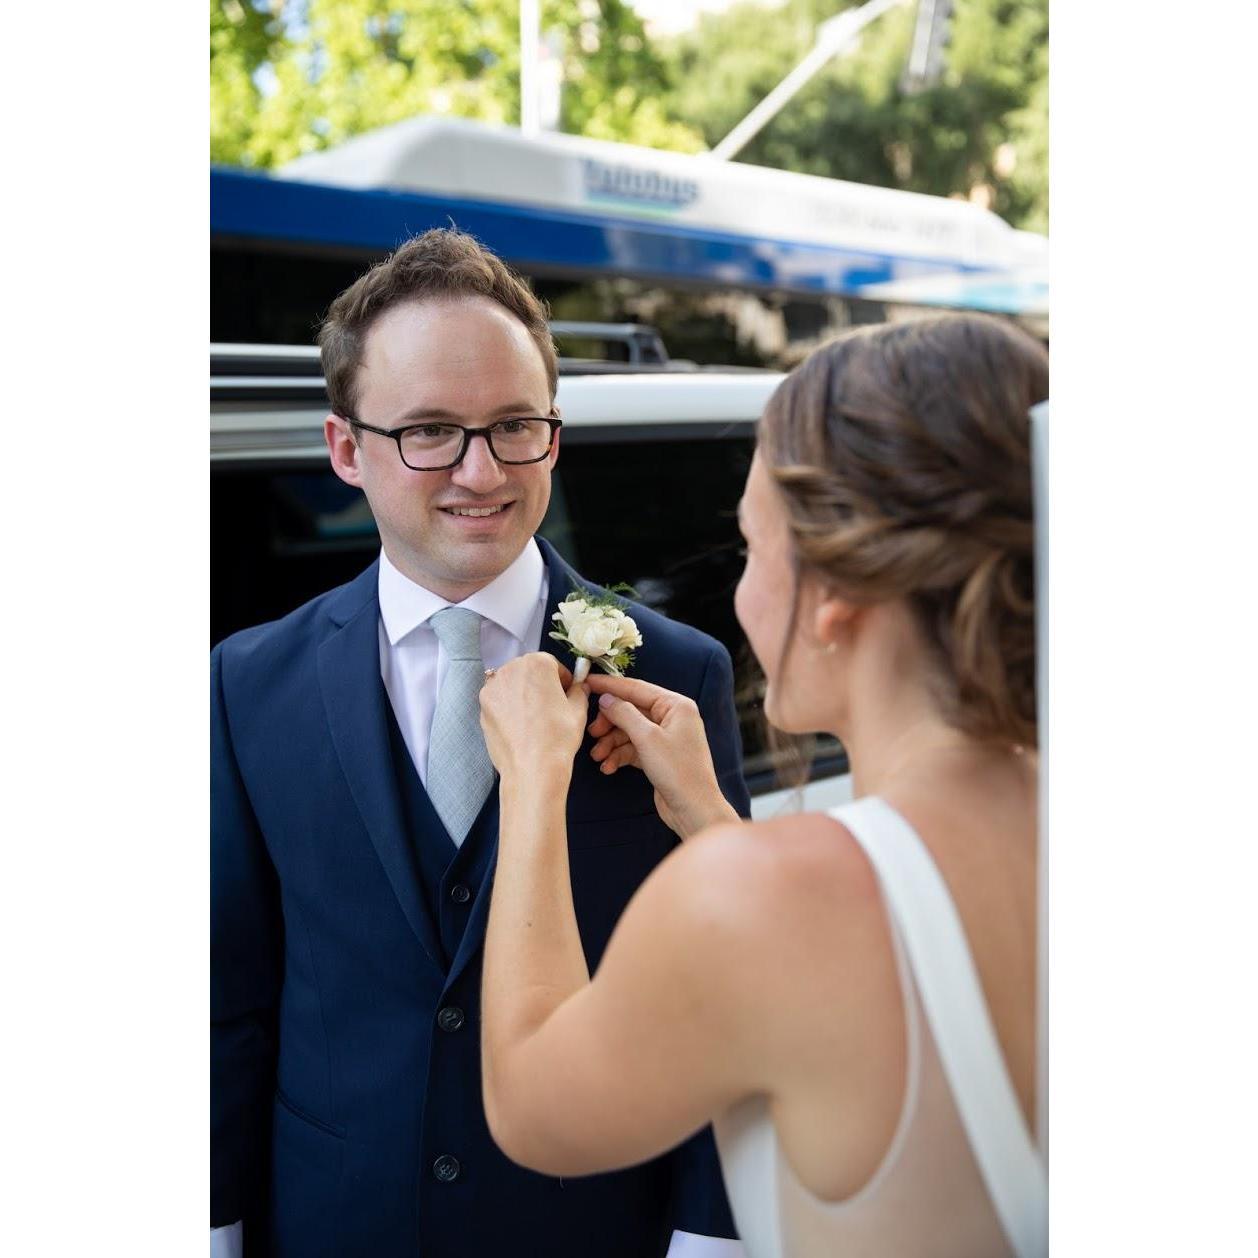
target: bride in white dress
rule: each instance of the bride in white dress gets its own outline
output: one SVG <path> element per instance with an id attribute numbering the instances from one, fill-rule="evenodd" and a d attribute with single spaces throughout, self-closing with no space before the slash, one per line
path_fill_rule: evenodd
<path id="1" fill-rule="evenodd" d="M 501 837 L 486 944 L 482 1029 L 485 1106 L 494 1137 L 511 1158 L 546 1174 L 566 1176 L 609 1170 L 654 1157 L 712 1121 L 740 1239 L 751 1258 L 963 1258 L 1047 1252 L 1046 1178 L 1034 1144 L 1037 782 L 1032 502 L 1028 410 L 1047 396 L 1047 354 L 1016 328 L 977 316 L 944 316 L 854 331 L 821 348 L 785 380 L 767 406 L 739 514 L 748 560 L 734 603 L 766 678 L 765 717 L 782 731 L 833 733 L 850 754 L 855 800 L 828 813 L 742 823 L 721 795 L 694 703 L 644 681 L 595 675 L 575 686 L 548 654 L 524 656 L 498 672 L 482 690 L 482 722 L 501 781 Z M 573 917 L 563 811 L 570 771 L 586 734 L 588 692 L 601 695 L 591 752 L 610 774 L 633 766 L 649 775 L 661 815 L 684 841 L 631 900 L 591 979 Z"/>

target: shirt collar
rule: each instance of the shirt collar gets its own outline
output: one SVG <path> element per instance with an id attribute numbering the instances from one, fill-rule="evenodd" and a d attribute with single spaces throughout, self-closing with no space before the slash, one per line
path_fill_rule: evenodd
<path id="1" fill-rule="evenodd" d="M 458 605 L 473 611 L 499 625 L 519 641 L 523 642 L 538 603 L 544 596 L 546 577 L 545 562 L 535 541 L 531 537 L 517 559 L 495 579 Z M 411 580 L 397 569 L 382 549 L 379 563 L 378 594 L 382 621 L 390 644 L 395 645 L 443 608 L 452 605 L 449 601 Z"/>

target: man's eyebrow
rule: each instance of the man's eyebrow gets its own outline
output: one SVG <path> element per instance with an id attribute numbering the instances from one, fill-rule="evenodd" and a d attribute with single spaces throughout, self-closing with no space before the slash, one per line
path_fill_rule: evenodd
<path id="1" fill-rule="evenodd" d="M 439 407 L 428 407 L 420 405 L 405 412 L 386 427 L 403 426 L 408 423 L 435 420 L 464 424 L 464 418 L 457 413 Z M 542 417 L 549 413 L 549 407 L 539 411 L 530 403 L 517 401 L 499 407 L 488 413 L 493 416 Z"/>

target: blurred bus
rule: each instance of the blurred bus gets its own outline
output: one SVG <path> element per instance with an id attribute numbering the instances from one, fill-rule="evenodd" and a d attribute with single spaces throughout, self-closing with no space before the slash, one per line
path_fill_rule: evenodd
<path id="1" fill-rule="evenodd" d="M 526 137 L 514 128 L 443 118 L 416 118 L 374 131 L 270 173 L 211 167 L 211 339 L 223 343 L 310 344 L 330 301 L 370 265 L 411 235 L 430 227 L 455 225 L 472 234 L 529 278 L 556 320 L 649 324 L 660 331 L 674 358 L 734 365 L 787 367 L 844 326 L 902 318 L 939 307 L 993 312 L 1013 318 L 1044 339 L 1048 333 L 1047 239 L 1012 227 L 991 212 L 967 202 L 566 135 Z M 578 337 L 560 348 L 574 357 L 586 352 Z"/>

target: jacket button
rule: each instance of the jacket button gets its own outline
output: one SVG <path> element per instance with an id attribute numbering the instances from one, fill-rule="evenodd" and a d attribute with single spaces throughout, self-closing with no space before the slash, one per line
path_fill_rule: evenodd
<path id="1" fill-rule="evenodd" d="M 462 884 L 455 884 L 450 891 L 450 897 L 456 903 L 463 904 L 469 901 L 471 897 L 471 893 L 468 887 Z"/>
<path id="2" fill-rule="evenodd" d="M 465 1020 L 464 1012 L 459 1008 L 454 1006 L 448 1006 L 440 1009 L 437 1018 L 439 1029 L 448 1032 L 458 1031 L 464 1024 Z"/>
<path id="3" fill-rule="evenodd" d="M 449 1183 L 455 1181 L 461 1173 L 461 1167 L 459 1161 L 451 1155 L 441 1155 L 433 1162 L 433 1173 L 438 1182 Z"/>

